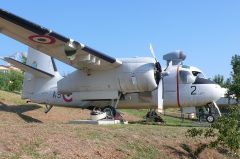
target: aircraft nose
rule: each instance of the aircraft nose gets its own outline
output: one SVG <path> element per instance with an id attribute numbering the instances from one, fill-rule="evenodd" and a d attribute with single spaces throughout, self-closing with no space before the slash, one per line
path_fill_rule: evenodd
<path id="1" fill-rule="evenodd" d="M 216 101 L 222 97 L 224 97 L 224 92 L 222 88 L 219 84 L 215 84 L 214 89 L 213 95 L 212 95 L 214 99 L 214 101 Z"/>

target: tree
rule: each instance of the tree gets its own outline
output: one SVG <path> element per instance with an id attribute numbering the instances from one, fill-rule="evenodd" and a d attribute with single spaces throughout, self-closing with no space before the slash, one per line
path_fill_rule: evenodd
<path id="1" fill-rule="evenodd" d="M 226 87 L 225 86 L 224 76 L 219 74 L 217 75 L 215 75 L 213 79 L 213 81 L 214 81 L 222 87 Z"/>
<path id="2" fill-rule="evenodd" d="M 233 95 L 234 93 L 237 99 L 237 102 L 239 102 L 240 96 L 240 55 L 235 55 L 233 56 L 232 57 L 231 63 L 232 67 L 232 71 L 231 74 L 232 78 L 232 82 L 230 83 L 232 83 L 229 88 L 230 91 Z"/>
<path id="3" fill-rule="evenodd" d="M 4 73 L 0 73 L 0 89 L 8 91 L 20 91 L 22 90 L 23 76 L 22 72 L 15 71 L 13 70 L 8 71 L 10 72 Z"/>
<path id="4" fill-rule="evenodd" d="M 11 70 L 9 73 L 9 91 L 20 91 L 22 90 L 23 76 L 22 72 L 15 71 Z"/>

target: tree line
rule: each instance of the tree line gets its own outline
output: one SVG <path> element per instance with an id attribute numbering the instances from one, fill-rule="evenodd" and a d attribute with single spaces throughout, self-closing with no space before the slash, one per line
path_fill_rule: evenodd
<path id="1" fill-rule="evenodd" d="M 227 95 L 234 95 L 238 103 L 240 102 L 240 55 L 239 55 L 235 54 L 237 55 L 232 56 L 231 63 L 232 66 L 231 77 L 226 79 L 225 80 L 224 76 L 219 74 L 214 76 L 213 80 L 220 85 L 220 86 L 228 89 Z"/>

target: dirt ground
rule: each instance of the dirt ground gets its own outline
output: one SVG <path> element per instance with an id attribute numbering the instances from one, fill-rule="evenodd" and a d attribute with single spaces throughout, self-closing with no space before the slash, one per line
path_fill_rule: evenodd
<path id="1" fill-rule="evenodd" d="M 139 124 L 117 125 L 109 125 L 105 126 L 93 125 L 84 125 L 68 124 L 69 121 L 77 119 L 89 119 L 89 111 L 75 108 L 69 108 L 55 107 L 47 114 L 43 113 L 44 108 L 38 105 L 30 104 L 15 105 L 13 101 L 7 100 L 7 97 L 0 96 L 0 158 L 22 158 L 26 159 L 35 158 L 66 158 L 70 159 L 81 158 L 106 158 L 104 159 L 116 158 L 195 158 L 192 154 L 195 148 L 194 141 L 185 137 L 185 133 L 188 128 L 184 127 L 175 127 L 159 125 L 143 125 Z M 232 158 L 219 151 L 211 149 L 205 149 L 199 156 L 199 158 L 213 158 L 217 159 L 222 158 Z M 126 120 L 133 121 L 143 120 L 141 118 L 125 113 L 124 116 Z"/>

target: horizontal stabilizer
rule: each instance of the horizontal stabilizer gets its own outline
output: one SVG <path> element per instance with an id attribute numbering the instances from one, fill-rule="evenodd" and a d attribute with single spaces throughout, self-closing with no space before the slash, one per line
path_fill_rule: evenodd
<path id="1" fill-rule="evenodd" d="M 22 70 L 26 72 L 30 73 L 35 76 L 45 78 L 49 78 L 54 77 L 54 75 L 46 72 L 44 71 L 33 67 L 25 64 L 14 59 L 7 57 L 5 57 L 2 59 L 9 63 Z"/>

